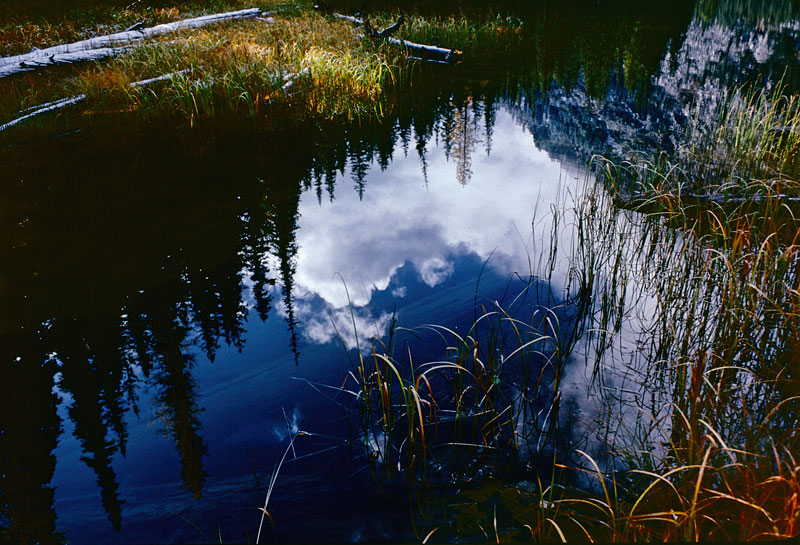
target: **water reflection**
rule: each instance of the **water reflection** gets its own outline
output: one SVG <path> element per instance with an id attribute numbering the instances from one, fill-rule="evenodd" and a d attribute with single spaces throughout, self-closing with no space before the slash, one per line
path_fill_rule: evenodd
<path id="1" fill-rule="evenodd" d="M 166 468 L 164 481 L 180 479 L 195 498 L 235 455 L 208 456 L 215 445 L 224 445 L 225 414 L 241 415 L 268 391 L 255 388 L 280 375 L 278 361 L 295 366 L 340 335 L 349 347 L 357 345 L 352 328 L 378 336 L 386 330 L 395 308 L 407 323 L 471 317 L 476 273 L 487 259 L 494 275 L 484 280 L 487 294 L 500 295 L 513 272 L 527 278 L 535 268 L 530 262 L 553 242 L 535 221 L 558 196 L 559 185 L 583 174 L 583 162 L 593 153 L 668 146 L 689 115 L 687 103 L 718 100 L 725 87 L 796 65 L 789 46 L 799 31 L 794 23 L 735 33 L 721 20 L 692 19 L 694 3 L 665 6 L 634 3 L 620 14 L 604 2 L 568 12 L 557 3 L 543 2 L 522 15 L 533 28 L 533 55 L 518 59 L 513 78 L 431 79 L 401 102 L 387 121 L 295 127 L 274 138 L 245 132 L 184 136 L 143 133 L 85 137 L 81 134 L 7 150 L 0 159 L 0 228 L 3 259 L 0 328 L 3 362 L 0 368 L 0 527 L 14 539 L 57 541 L 54 501 L 55 450 L 62 426 L 75 440 L 62 437 L 62 460 L 81 460 L 96 485 L 95 494 L 113 528 L 125 528 L 125 511 L 139 507 L 125 497 L 124 457 L 142 462 L 150 448 L 136 415 L 155 422 L 177 455 L 177 468 Z M 235 356 L 259 327 L 274 329 L 276 321 L 287 335 L 283 346 L 267 345 L 264 356 L 242 360 L 241 376 L 261 377 L 248 390 L 213 390 L 222 373 L 233 372 Z M 222 399 L 234 391 L 249 397 L 227 413 Z M 244 424 L 240 434 L 256 445 L 259 435 Z M 208 367 L 221 353 L 229 370 Z M 252 324 L 256 315 L 268 325 Z"/>

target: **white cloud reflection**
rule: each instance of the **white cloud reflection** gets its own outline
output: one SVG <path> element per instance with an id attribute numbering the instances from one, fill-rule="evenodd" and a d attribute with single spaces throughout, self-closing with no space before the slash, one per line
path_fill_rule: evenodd
<path id="1" fill-rule="evenodd" d="M 514 123 L 509 113 L 503 110 L 497 112 L 491 157 L 481 148 L 475 150 L 472 160 L 473 175 L 468 185 L 462 186 L 457 182 L 455 161 L 446 161 L 443 150 L 430 142 L 427 156 L 429 185 L 425 186 L 419 158 L 411 152 L 406 158 L 400 152 L 383 173 L 375 166 L 368 175 L 363 202 L 359 201 L 347 174 L 338 180 L 334 201 L 319 203 L 312 191 L 304 193 L 301 200 L 295 285 L 298 293 L 314 293 L 335 309 L 345 309 L 350 302 L 358 308 L 367 304 L 373 291 L 387 287 L 393 274 L 407 261 L 414 265 L 422 282 L 433 287 L 446 280 L 454 268 L 448 258 L 457 248 L 476 253 L 482 261 L 493 255 L 488 265 L 504 273 L 519 272 L 526 275 L 530 272 L 529 260 L 549 238 L 550 221 L 536 222 L 545 231 L 533 233 L 532 221 L 537 210 L 540 217 L 559 199 L 559 186 L 583 171 L 574 167 L 569 175 L 559 163 L 534 146 L 530 133 Z M 325 330 L 318 318 L 305 307 L 296 311 L 301 324 L 322 340 Z M 349 303 L 342 281 L 346 282 L 350 297 Z M 402 293 L 403 286 L 392 287 L 397 294 Z"/>
<path id="2" fill-rule="evenodd" d="M 357 345 L 362 352 L 369 352 L 371 348 L 371 338 L 379 337 L 388 329 L 392 316 L 385 312 L 375 316 L 367 309 L 363 307 L 353 307 L 333 308 L 329 306 L 322 311 L 308 300 L 301 299 L 296 302 L 295 311 L 296 315 L 302 317 L 302 335 L 309 341 L 321 344 L 337 340 L 342 342 L 349 349 L 354 349 Z"/>

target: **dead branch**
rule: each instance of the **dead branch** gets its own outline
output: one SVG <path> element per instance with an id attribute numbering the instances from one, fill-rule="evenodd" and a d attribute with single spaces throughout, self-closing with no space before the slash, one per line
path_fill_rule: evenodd
<path id="1" fill-rule="evenodd" d="M 404 21 L 403 16 L 394 24 L 379 32 L 374 31 L 366 18 L 364 19 L 341 14 L 335 12 L 331 12 L 331 16 L 337 19 L 349 21 L 355 25 L 364 27 L 368 36 L 375 38 L 382 38 L 395 45 L 404 46 L 413 57 L 428 61 L 451 64 L 461 61 L 462 56 L 462 52 L 458 50 L 416 43 L 391 37 L 389 36 L 398 30 Z"/>
<path id="2" fill-rule="evenodd" d="M 27 108 L 17 113 L 18 117 L 4 124 L 0 125 L 0 132 L 5 130 L 26 120 L 39 115 L 57 110 L 80 102 L 88 97 L 84 94 L 74 96 Z M 170 73 L 160 76 L 129 83 L 131 88 L 146 86 L 161 81 L 170 80 L 179 75 L 184 75 L 191 72 L 191 68 L 179 71 Z"/>

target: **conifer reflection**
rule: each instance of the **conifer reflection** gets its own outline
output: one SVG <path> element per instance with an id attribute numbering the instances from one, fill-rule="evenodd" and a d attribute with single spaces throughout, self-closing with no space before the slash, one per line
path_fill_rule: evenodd
<path id="1" fill-rule="evenodd" d="M 114 528 L 125 523 L 113 459 L 126 453 L 126 413 L 139 411 L 136 389 L 146 383 L 155 389 L 156 415 L 179 454 L 183 482 L 196 497 L 203 493 L 205 444 L 200 420 L 201 402 L 191 370 L 202 353 L 212 361 L 223 344 L 242 349 L 248 311 L 243 284 L 246 276 L 260 320 L 273 319 L 275 288 L 279 286 L 295 362 L 301 350 L 293 293 L 297 252 L 298 207 L 302 190 L 313 190 L 318 200 L 333 199 L 337 183 L 347 171 L 358 197 L 365 196 L 369 171 L 389 165 L 398 147 L 418 156 L 423 182 L 428 184 L 428 147 L 438 141 L 454 161 L 457 181 L 466 185 L 472 176 L 471 159 L 480 144 L 490 154 L 496 109 L 506 107 L 531 130 L 538 145 L 550 152 L 585 160 L 584 152 L 608 140 L 607 130 L 597 122 L 601 114 L 619 125 L 631 122 L 615 109 L 557 108 L 557 95 L 582 86 L 589 97 L 611 94 L 610 103 L 626 105 L 625 114 L 675 107 L 648 92 L 667 50 L 676 52 L 692 16 L 693 2 L 647 3 L 627 1 L 619 12 L 607 2 L 579 2 L 568 9 L 560 2 L 534 2 L 520 15 L 531 28 L 527 53 L 497 64 L 488 78 L 422 66 L 421 83 L 396 102 L 388 119 L 283 128 L 278 137 L 258 137 L 243 128 L 190 135 L 152 134 L 81 136 L 9 150 L 0 159 L 0 255 L 4 255 L 0 292 L 0 333 L 0 532 L 13 540 L 58 540 L 51 482 L 55 465 L 53 454 L 60 428 L 54 382 L 69 399 L 68 415 L 83 451 L 82 461 L 95 472 L 100 500 Z"/>
<path id="2" fill-rule="evenodd" d="M 49 484 L 57 461 L 53 453 L 61 427 L 56 410 L 57 398 L 52 388 L 53 375 L 56 371 L 55 362 L 44 354 L 36 332 L 30 331 L 23 335 L 16 336 L 0 335 L 0 540 L 15 543 L 37 542 L 45 544 L 59 542 L 61 537 L 56 530 L 56 516 L 52 508 L 54 490 Z"/>

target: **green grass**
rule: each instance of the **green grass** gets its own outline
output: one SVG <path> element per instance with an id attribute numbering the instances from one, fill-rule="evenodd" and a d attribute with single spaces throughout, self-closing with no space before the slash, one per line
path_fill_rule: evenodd
<path id="1" fill-rule="evenodd" d="M 60 68 L 45 75 L 31 72 L 0 80 L 0 123 L 12 120 L 25 108 L 84 93 L 88 98 L 79 106 L 43 118 L 34 118 L 4 132 L 3 139 L 8 141 L 86 126 L 95 123 L 134 126 L 138 123 L 191 126 L 205 120 L 221 121 L 227 118 L 264 120 L 280 108 L 283 117 L 299 119 L 384 117 L 392 108 L 393 97 L 413 83 L 414 67 L 403 47 L 363 36 L 359 28 L 312 9 L 308 2 L 297 5 L 274 2 L 221 1 L 200 7 L 191 3 L 172 3 L 164 7 L 121 6 L 50 13 L 45 19 L 17 14 L 0 30 L 0 46 L 19 52 L 123 29 L 141 19 L 149 25 L 209 13 L 255 6 L 275 12 L 273 24 L 249 19 L 158 38 L 106 61 Z M 465 50 L 473 67 L 497 65 L 495 60 L 522 46 L 522 23 L 512 17 L 488 16 L 476 21 L 463 16 L 425 18 L 408 14 L 398 37 Z M 133 82 L 188 70 L 192 71 L 158 84 L 130 88 Z M 396 21 L 400 13 L 377 13 L 370 19 L 378 29 Z"/>
<path id="2" fill-rule="evenodd" d="M 27 73 L 0 82 L 0 120 L 12 120 L 21 109 L 64 97 L 85 94 L 89 97 L 79 108 L 59 113 L 59 118 L 74 125 L 105 121 L 112 114 L 129 113 L 121 123 L 135 126 L 137 122 L 184 123 L 191 125 L 204 120 L 231 118 L 262 119 L 278 108 L 297 118 L 321 118 L 381 116 L 391 91 L 403 81 L 404 52 L 384 48 L 378 43 L 364 38 L 349 24 L 327 18 L 313 11 L 279 4 L 274 23 L 255 20 L 227 23 L 154 40 L 105 62 L 92 63 L 57 71 L 50 77 Z M 132 88 L 130 83 L 188 69 L 192 71 L 165 82 Z M 7 132 L 40 132 L 54 121 L 34 119 L 25 123 L 28 129 L 14 128 Z"/>
<path id="3" fill-rule="evenodd" d="M 668 161 L 620 165 L 602 159 L 598 171 L 605 184 L 593 185 L 593 178 L 555 215 L 553 229 L 573 229 L 571 248 L 551 247 L 537 276 L 548 280 L 555 264 L 568 269 L 563 306 L 577 309 L 581 321 L 570 327 L 559 327 L 554 316 L 540 311 L 522 323 L 497 307 L 481 314 L 466 335 L 434 325 L 444 341 L 444 359 L 423 363 L 389 343 L 359 357 L 346 385 L 357 401 L 354 408 L 363 438 L 384 437 L 371 460 L 376 483 L 406 481 L 420 538 L 435 540 L 636 541 L 722 542 L 784 539 L 800 536 L 800 375 L 800 230 L 791 205 L 785 201 L 795 175 L 792 153 L 758 144 L 778 125 L 793 123 L 795 98 L 733 97 L 721 116 Z M 596 405 L 596 421 L 582 424 L 592 433 L 557 445 L 551 456 L 556 468 L 521 487 L 512 468 L 548 453 L 541 441 L 558 437 L 567 415 L 558 409 L 563 375 L 571 356 L 586 357 L 593 379 L 585 386 Z M 468 475 L 456 495 L 436 486 L 449 476 Z M 729 201 L 687 200 L 687 188 L 705 195 L 737 196 Z M 633 186 L 642 203 L 629 211 L 630 200 L 613 190 Z M 738 137 L 749 144 L 713 147 L 724 138 Z"/>
<path id="4" fill-rule="evenodd" d="M 0 19 L 0 56 L 25 53 L 35 48 L 43 48 L 121 31 L 138 22 L 144 22 L 150 26 L 206 14 L 256 7 L 266 10 L 286 8 L 287 3 L 276 0 L 214 0 L 199 2 L 189 1 L 139 0 L 107 0 L 101 3 L 91 0 L 72 0 L 68 2 L 54 2 L 50 0 L 4 0 L 3 15 Z M 301 1 L 299 5 L 308 4 Z"/>
<path id="5" fill-rule="evenodd" d="M 766 200 L 783 196 L 798 197 L 800 192 L 800 96 L 782 94 L 783 87 L 778 82 L 771 90 L 758 88 L 738 89 L 720 100 L 717 116 L 709 120 L 701 119 L 701 111 L 697 111 L 674 155 L 661 154 L 651 158 L 634 156 L 620 163 L 607 161 L 602 164 L 602 176 L 609 187 L 622 199 L 631 194 L 664 201 L 671 200 L 674 208 L 682 208 L 681 198 L 711 197 L 719 201 L 747 200 L 754 197 Z"/>

